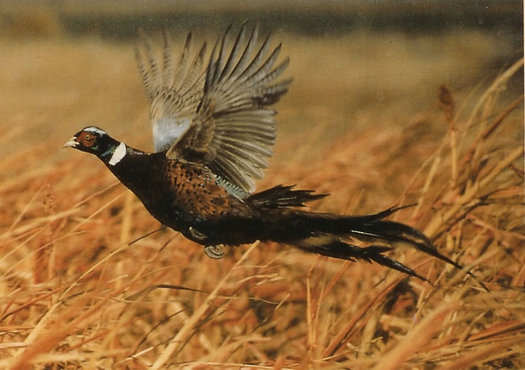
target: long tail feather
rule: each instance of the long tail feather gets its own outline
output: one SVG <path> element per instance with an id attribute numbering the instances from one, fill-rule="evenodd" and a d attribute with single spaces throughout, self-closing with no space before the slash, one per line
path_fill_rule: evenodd
<path id="1" fill-rule="evenodd" d="M 290 220 L 286 225 L 295 225 L 287 230 L 288 238 L 293 233 L 301 236 L 293 241 L 288 241 L 302 249 L 326 256 L 350 260 L 357 259 L 372 261 L 423 280 L 428 281 L 408 267 L 395 260 L 388 257 L 383 254 L 400 243 L 409 245 L 424 253 L 439 259 L 459 269 L 465 269 L 462 265 L 441 254 L 427 237 L 416 229 L 405 224 L 383 219 L 404 207 L 395 207 L 375 214 L 360 216 L 346 216 L 298 211 L 298 210 L 291 211 L 287 216 Z M 347 243 L 349 236 L 371 244 L 366 247 L 360 247 Z M 478 281 L 483 288 L 488 291 L 487 287 L 469 271 L 465 272 Z M 316 196 L 310 194 L 306 196 Z"/>
<path id="2" fill-rule="evenodd" d="M 372 261 L 382 265 L 428 282 L 431 283 L 427 279 L 418 274 L 413 270 L 399 262 L 384 255 L 383 253 L 391 250 L 392 247 L 377 245 L 373 245 L 366 247 L 359 247 L 337 240 L 332 240 L 325 244 L 317 243 L 311 243 L 311 240 L 303 240 L 298 246 L 302 249 L 311 252 L 335 258 L 350 260 L 352 261 L 358 259 L 371 263 Z"/>

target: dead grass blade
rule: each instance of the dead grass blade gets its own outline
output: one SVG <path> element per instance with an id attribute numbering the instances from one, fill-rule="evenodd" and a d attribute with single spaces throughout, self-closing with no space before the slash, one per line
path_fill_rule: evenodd
<path id="1" fill-rule="evenodd" d="M 157 359 L 153 364 L 152 368 L 157 369 L 161 368 L 165 365 L 172 355 L 181 351 L 187 340 L 199 327 L 199 323 L 205 316 L 205 314 L 211 306 L 213 301 L 215 300 L 219 292 L 230 277 L 230 274 L 236 267 L 241 266 L 249 255 L 260 243 L 256 242 L 251 245 L 233 267 L 221 280 L 210 294 L 206 298 L 203 302 L 189 318 L 184 325 L 170 341 L 169 345 L 165 348 Z"/>
<path id="2" fill-rule="evenodd" d="M 412 356 L 416 355 L 420 351 L 424 351 L 425 346 L 430 342 L 434 335 L 443 329 L 445 325 L 450 325 L 450 319 L 448 315 L 459 307 L 459 303 L 454 302 L 452 303 L 444 303 L 438 307 L 421 321 L 404 336 L 403 340 L 398 343 L 394 348 L 382 356 L 381 360 L 374 366 L 374 369 L 398 369 Z"/>

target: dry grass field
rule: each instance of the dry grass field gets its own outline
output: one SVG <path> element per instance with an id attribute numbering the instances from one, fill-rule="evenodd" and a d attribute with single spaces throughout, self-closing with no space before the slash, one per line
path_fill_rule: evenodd
<path id="1" fill-rule="evenodd" d="M 393 251 L 396 257 L 433 282 L 434 286 L 374 264 L 348 262 L 305 254 L 286 246 L 263 243 L 228 249 L 222 261 L 208 259 L 201 248 L 170 229 L 142 237 L 160 226 L 95 157 L 60 148 L 78 129 L 95 123 L 136 148 L 152 149 L 146 100 L 134 65 L 132 41 L 101 40 L 93 37 L 1 38 L 0 84 L 0 368 L 260 368 L 386 369 L 409 368 L 525 368 L 525 263 L 522 53 L 496 37 L 472 31 L 415 37 L 399 33 L 377 34 L 360 31 L 328 37 L 303 37 L 277 30 L 274 40 L 283 40 L 283 52 L 292 59 L 288 74 L 295 78 L 290 91 L 277 106 L 279 133 L 275 155 L 258 189 L 282 183 L 333 194 L 312 204 L 311 209 L 349 214 L 373 213 L 397 204 L 418 203 L 392 217 L 424 231 L 444 254 L 466 266 L 489 288 L 489 293 L 466 274 L 409 248 Z"/>

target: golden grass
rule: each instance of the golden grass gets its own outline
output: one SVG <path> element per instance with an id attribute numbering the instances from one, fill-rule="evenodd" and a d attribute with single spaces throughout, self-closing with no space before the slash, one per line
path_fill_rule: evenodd
<path id="1" fill-rule="evenodd" d="M 416 207 L 400 212 L 395 218 L 426 231 L 443 253 L 469 267 L 491 290 L 486 293 L 472 277 L 410 249 L 394 251 L 397 257 L 435 283 L 435 287 L 376 265 L 326 259 L 267 242 L 231 249 L 220 262 L 206 258 L 202 249 L 171 230 L 157 233 L 128 244 L 160 226 L 96 159 L 74 151 L 60 152 L 58 146 L 84 125 L 97 122 L 117 137 L 137 147 L 148 148 L 147 111 L 129 45 L 105 45 L 89 39 L 77 42 L 29 41 L 16 45 L 3 41 L 3 49 L 12 52 L 0 80 L 12 93 L 1 97 L 6 120 L 1 128 L 0 191 L 0 368 L 48 367 L 121 368 L 207 367 L 306 368 L 468 368 L 525 367 L 525 305 L 523 157 L 523 95 L 505 88 L 523 69 L 521 60 L 478 88 L 458 93 L 427 75 L 434 65 L 409 69 L 398 77 L 392 65 L 391 85 L 374 104 L 374 89 L 383 85 L 377 55 L 363 56 L 350 41 L 367 38 L 363 34 L 335 40 L 286 40 L 292 60 L 291 72 L 296 79 L 290 93 L 278 107 L 281 131 L 274 160 L 259 188 L 282 183 L 329 192 L 333 195 L 313 205 L 315 209 L 353 214 L 379 211 L 395 203 L 419 203 Z M 415 95 L 418 88 L 431 91 L 438 104 L 430 108 Z M 447 65 L 455 57 L 437 64 L 453 79 L 464 70 Z M 395 99 L 396 92 L 405 100 L 411 95 L 425 110 Z M 411 53 L 400 52 L 389 59 L 410 63 Z M 373 66 L 364 65 L 364 80 L 353 68 L 373 60 Z M 322 59 L 325 69 L 315 68 L 314 59 Z M 464 61 L 473 65 L 483 54 Z M 463 76 L 465 85 L 477 76 Z M 362 93 L 361 102 L 348 107 Z"/>

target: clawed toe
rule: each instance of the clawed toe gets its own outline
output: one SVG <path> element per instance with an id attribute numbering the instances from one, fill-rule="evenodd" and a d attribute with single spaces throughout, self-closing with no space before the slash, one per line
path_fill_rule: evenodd
<path id="1" fill-rule="evenodd" d="M 222 245 L 209 245 L 204 247 L 204 250 L 207 256 L 213 259 L 220 259 L 222 258 L 224 254 L 223 247 Z"/>

